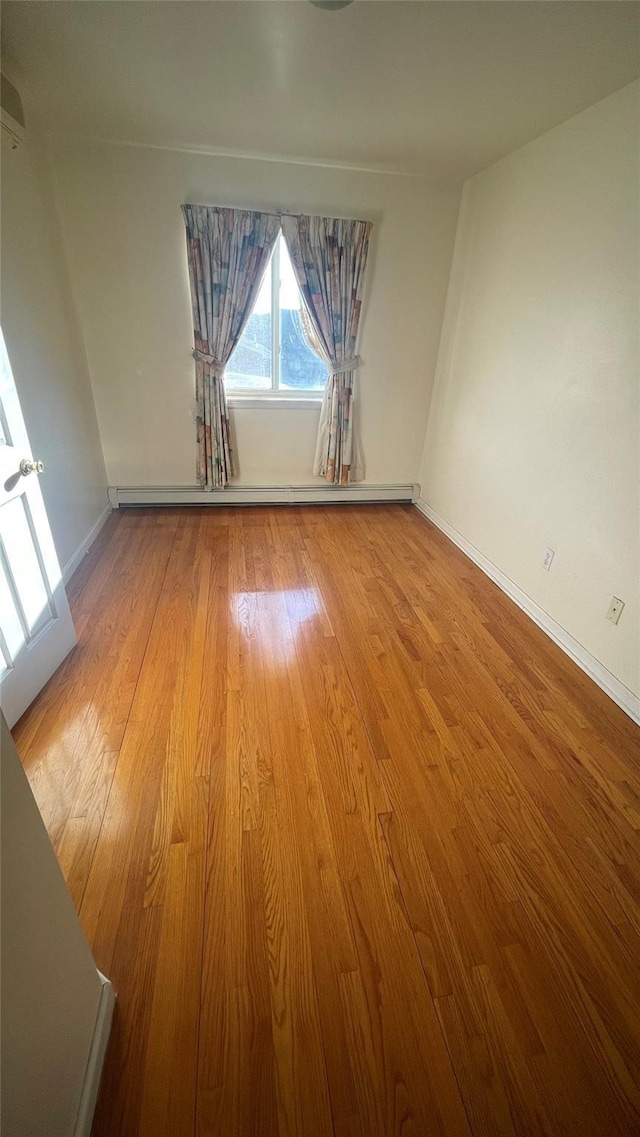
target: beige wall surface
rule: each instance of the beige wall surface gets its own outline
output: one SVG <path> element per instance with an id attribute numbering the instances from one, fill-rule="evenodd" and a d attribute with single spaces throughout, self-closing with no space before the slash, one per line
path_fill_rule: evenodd
<path id="1" fill-rule="evenodd" d="M 638 82 L 607 98 L 468 181 L 465 188 L 420 479 L 423 498 L 630 689 L 640 694 L 638 499 L 639 439 L 638 275 L 639 267 L 638 129 L 640 90 Z M 604 618 L 613 594 L 623 599 L 626 605 L 617 628 Z M 546 547 L 556 550 L 550 573 L 542 568 Z"/>
<path id="2" fill-rule="evenodd" d="M 368 483 L 415 481 L 419 467 L 460 197 L 460 186 L 416 178 L 284 162 L 220 157 L 198 153 L 93 142 L 55 140 L 52 146 L 57 198 L 84 335 L 109 480 L 112 485 L 193 486 L 195 479 L 194 407 L 191 316 L 184 228 L 180 207 L 184 201 L 367 218 L 374 222 L 368 290 L 361 330 L 359 422 Z M 312 466 L 319 409 L 234 409 L 240 484 L 313 484 Z"/>
<path id="3" fill-rule="evenodd" d="M 6 1137 L 73 1137 L 103 987 L 45 828 L 3 716 L 0 739 L 2 848 L 2 1130 Z"/>
<path id="4" fill-rule="evenodd" d="M 61 567 L 73 557 L 107 507 L 105 467 L 82 340 L 77 324 L 43 150 L 32 130 L 16 151 L 2 141 L 2 238 L 1 242 L 2 326 L 33 453 L 46 463 L 41 487 Z"/>

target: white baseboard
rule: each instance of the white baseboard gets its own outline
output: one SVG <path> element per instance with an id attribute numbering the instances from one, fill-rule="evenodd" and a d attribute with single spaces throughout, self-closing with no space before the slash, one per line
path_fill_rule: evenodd
<path id="1" fill-rule="evenodd" d="M 558 645 L 633 721 L 640 724 L 640 698 L 620 681 L 565 629 L 480 551 L 420 497 L 415 503 L 418 509 L 431 521 L 460 549 Z"/>
<path id="2" fill-rule="evenodd" d="M 111 513 L 113 508 L 111 504 L 108 504 L 81 544 L 66 564 L 62 570 L 62 581 L 66 585 L 99 534 Z"/>
<path id="3" fill-rule="evenodd" d="M 117 508 L 122 505 L 140 506 L 153 505 L 197 505 L 214 506 L 218 505 L 301 504 L 307 503 L 332 504 L 363 502 L 411 502 L 417 499 L 417 487 L 412 484 L 388 484 L 380 485 L 358 484 L 342 487 L 319 483 L 299 486 L 228 486 L 224 489 L 209 492 L 196 487 L 109 487 L 109 499 L 113 507 Z"/>
<path id="4" fill-rule="evenodd" d="M 78 1110 L 73 1137 L 90 1137 L 106 1052 L 110 1034 L 115 1002 L 115 994 L 111 983 L 99 971 L 98 973 L 102 986 L 101 996 Z"/>

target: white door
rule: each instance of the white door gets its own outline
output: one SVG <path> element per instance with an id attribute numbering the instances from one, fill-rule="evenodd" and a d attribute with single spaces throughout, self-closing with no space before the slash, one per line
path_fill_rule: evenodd
<path id="1" fill-rule="evenodd" d="M 89 1134 L 114 1005 L 113 987 L 98 973 L 30 787 L 6 724 L 0 714 L 0 791 L 2 842 L 1 886 L 2 898 L 2 1131 L 7 1137 L 80 1137 Z"/>
<path id="2" fill-rule="evenodd" d="M 0 331 L 1 380 L 0 386 L 0 703 L 9 727 L 15 723 L 57 668 L 77 641 L 39 484 L 39 475 L 46 476 L 41 463 L 33 459 L 4 341 Z"/>

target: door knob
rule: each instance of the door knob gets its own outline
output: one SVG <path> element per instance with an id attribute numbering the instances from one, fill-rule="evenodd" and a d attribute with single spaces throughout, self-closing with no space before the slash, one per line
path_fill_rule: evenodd
<path id="1" fill-rule="evenodd" d="M 20 462 L 20 473 L 25 477 L 34 472 L 40 475 L 44 470 L 44 463 L 40 460 L 32 460 L 24 458 Z"/>

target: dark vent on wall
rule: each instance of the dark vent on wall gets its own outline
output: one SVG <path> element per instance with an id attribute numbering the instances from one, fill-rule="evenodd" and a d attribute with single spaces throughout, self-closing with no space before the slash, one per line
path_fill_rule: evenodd
<path id="1" fill-rule="evenodd" d="M 9 137 L 12 147 L 17 147 L 24 137 L 25 127 L 25 119 L 22 104 L 19 93 L 3 73 L 0 77 L 0 118 L 2 129 Z"/>
<path id="2" fill-rule="evenodd" d="M 1 84 L 0 89 L 0 100 L 2 108 L 24 129 L 25 125 L 24 114 L 20 97 L 18 91 L 4 75 L 0 75 Z"/>

